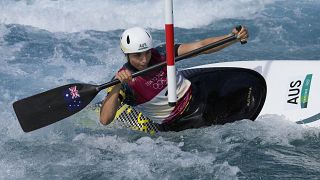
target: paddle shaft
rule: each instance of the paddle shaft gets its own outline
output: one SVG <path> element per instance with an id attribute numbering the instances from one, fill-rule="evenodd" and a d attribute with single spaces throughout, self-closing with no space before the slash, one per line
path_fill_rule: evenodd
<path id="1" fill-rule="evenodd" d="M 218 41 L 199 48 L 184 54 L 175 58 L 176 63 L 177 62 L 184 59 L 189 58 L 193 56 L 201 53 L 211 49 L 225 44 L 233 41 L 237 39 L 237 36 L 233 34 L 233 35 L 230 36 Z M 143 75 L 149 72 L 164 66 L 168 63 L 165 61 L 147 68 L 138 72 L 132 74 L 132 78 Z M 97 91 L 101 91 L 101 90 L 117 84 L 121 82 L 117 79 L 116 79 L 106 83 L 102 84 L 97 87 Z"/>

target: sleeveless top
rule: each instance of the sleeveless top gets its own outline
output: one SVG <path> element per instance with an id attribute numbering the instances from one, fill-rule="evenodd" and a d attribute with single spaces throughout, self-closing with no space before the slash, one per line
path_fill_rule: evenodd
<path id="1" fill-rule="evenodd" d="M 164 66 L 148 73 L 134 78 L 131 82 L 122 84 L 119 96 L 120 101 L 124 103 L 135 107 L 139 111 L 140 111 L 154 122 L 159 123 L 166 123 L 171 122 L 181 114 L 182 114 L 188 104 L 191 97 L 191 85 L 190 81 L 183 77 L 179 71 L 176 71 L 177 90 L 177 103 L 175 107 L 170 107 L 168 104 L 168 99 L 167 95 L 168 91 L 167 84 L 167 71 L 166 66 Z M 165 50 L 165 45 L 164 45 L 151 49 L 151 58 L 150 62 L 148 66 L 150 66 L 166 61 L 164 50 Z M 119 71 L 127 69 L 133 73 L 139 71 L 132 66 L 128 61 Z M 176 53 L 179 45 L 175 45 Z"/>

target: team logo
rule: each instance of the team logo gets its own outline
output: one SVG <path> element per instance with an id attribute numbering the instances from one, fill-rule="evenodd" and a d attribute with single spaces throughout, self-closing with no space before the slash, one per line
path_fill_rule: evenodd
<path id="1" fill-rule="evenodd" d="M 139 49 L 137 50 L 141 50 L 149 48 L 148 47 L 146 43 L 141 44 L 139 45 Z"/>
<path id="2" fill-rule="evenodd" d="M 290 82 L 289 87 L 289 91 L 287 103 L 291 104 L 296 105 L 300 104 L 300 106 L 303 110 L 303 108 L 307 108 L 309 97 L 310 90 L 312 79 L 312 74 L 307 74 L 304 80 L 300 79 L 296 80 Z"/>

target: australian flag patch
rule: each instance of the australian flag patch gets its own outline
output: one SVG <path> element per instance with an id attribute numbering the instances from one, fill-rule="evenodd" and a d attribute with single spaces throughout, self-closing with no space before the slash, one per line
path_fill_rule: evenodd
<path id="1" fill-rule="evenodd" d="M 64 91 L 64 97 L 67 107 L 69 111 L 76 111 L 80 109 L 82 109 L 82 104 L 81 98 L 76 85 L 71 87 L 70 87 Z"/>

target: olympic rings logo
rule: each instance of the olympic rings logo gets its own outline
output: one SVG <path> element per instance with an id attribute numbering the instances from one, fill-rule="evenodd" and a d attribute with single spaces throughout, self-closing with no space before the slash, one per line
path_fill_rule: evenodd
<path id="1" fill-rule="evenodd" d="M 160 78 L 157 82 L 152 84 L 152 87 L 155 89 L 163 89 L 166 84 L 167 84 L 167 80 L 161 79 Z"/>
<path id="2" fill-rule="evenodd" d="M 167 85 L 167 81 L 165 75 L 166 74 L 162 71 L 160 71 L 157 75 L 147 82 L 146 83 L 147 86 L 152 86 L 153 89 L 162 89 Z"/>

